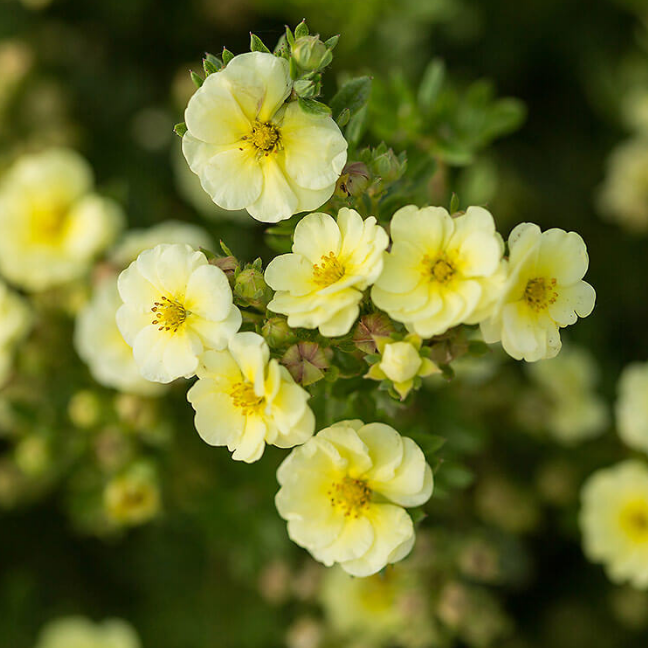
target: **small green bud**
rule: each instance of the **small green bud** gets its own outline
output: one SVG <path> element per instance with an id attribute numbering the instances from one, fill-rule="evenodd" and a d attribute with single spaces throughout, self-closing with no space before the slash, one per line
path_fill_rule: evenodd
<path id="1" fill-rule="evenodd" d="M 336 194 L 342 197 L 352 196 L 356 197 L 362 195 L 369 185 L 370 175 L 366 165 L 361 162 L 354 162 L 346 165 L 338 181 L 336 189 Z"/>
<path id="2" fill-rule="evenodd" d="M 233 294 L 240 304 L 244 306 L 251 306 L 260 310 L 264 310 L 271 299 L 273 294 L 271 289 L 267 285 L 264 279 L 263 272 L 254 266 L 248 265 L 246 268 L 236 275 Z"/>
<path id="3" fill-rule="evenodd" d="M 294 83 L 293 88 L 295 92 L 299 97 L 304 98 L 311 98 L 317 96 L 319 93 L 318 83 L 311 79 L 299 79 Z"/>
<path id="4" fill-rule="evenodd" d="M 289 327 L 285 318 L 277 316 L 268 319 L 264 324 L 262 328 L 262 334 L 271 349 L 277 349 L 294 343 L 297 339 L 294 331 Z"/>
<path id="5" fill-rule="evenodd" d="M 332 352 L 328 349 L 322 349 L 317 343 L 311 342 L 299 342 L 288 349 L 280 361 L 288 370 L 296 382 L 304 386 L 314 383 L 324 378 L 325 372 L 329 366 L 329 358 Z"/>
<path id="6" fill-rule="evenodd" d="M 318 36 L 304 36 L 297 39 L 292 49 L 292 54 L 295 61 L 303 70 L 311 71 L 315 71 L 325 67 L 331 63 L 333 57 L 331 52 L 319 38 Z"/>
<path id="7" fill-rule="evenodd" d="M 386 183 L 394 182 L 402 176 L 406 169 L 406 161 L 396 156 L 391 148 L 374 157 L 371 169 L 375 175 L 380 177 Z"/>

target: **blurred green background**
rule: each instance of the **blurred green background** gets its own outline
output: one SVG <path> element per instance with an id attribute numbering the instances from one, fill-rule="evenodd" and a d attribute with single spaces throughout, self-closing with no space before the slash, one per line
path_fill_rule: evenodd
<path id="1" fill-rule="evenodd" d="M 109 0 L 6 0 L 0 4 L 0 171 L 23 151 L 58 143 L 78 149 L 94 168 L 100 190 L 122 202 L 130 227 L 146 227 L 167 219 L 198 222 L 242 258 L 271 258 L 258 223 L 224 218 L 189 183 L 173 130 L 192 91 L 188 69 L 200 70 L 203 52 L 246 51 L 251 30 L 272 47 L 287 25 L 306 17 L 313 33 L 342 36 L 325 83 L 325 98 L 331 98 L 340 75 L 368 73 L 379 87 L 397 70 L 414 89 L 429 61 L 440 57 L 457 88 L 482 78 L 491 79 L 499 96 L 520 98 L 528 110 L 521 130 L 480 149 L 466 166 L 448 164 L 438 200 L 447 206 L 451 190 L 458 193 L 462 206 L 487 203 L 504 235 L 522 220 L 580 232 L 592 258 L 588 278 L 599 294 L 595 313 L 565 336 L 590 350 L 601 370 L 601 390 L 611 403 L 620 369 L 629 361 L 648 359 L 647 240 L 600 218 L 596 205 L 609 151 L 630 133 L 624 117 L 624 97 L 648 78 L 647 34 L 648 6 L 644 1 L 583 0 L 367 0 L 357 3 L 346 0 Z M 34 490 L 3 497 L 0 519 L 0 647 L 33 647 L 39 627 L 55 616 L 78 613 L 98 619 L 116 615 L 131 622 L 148 648 L 274 647 L 287 645 L 287 633 L 301 619 L 322 616 L 316 596 L 269 595 L 263 584 L 269 566 L 282 559 L 294 578 L 309 565 L 309 558 L 286 540 L 285 527 L 274 511 L 275 469 L 284 454 L 272 447 L 254 468 L 231 461 L 227 452 L 206 447 L 195 433 L 182 391 L 156 405 L 155 424 L 164 428 L 165 439 L 142 444 L 160 465 L 164 512 L 148 525 L 105 537 L 78 532 L 84 499 L 60 477 L 81 454 L 60 463 L 55 476 Z M 499 647 L 608 648 L 648 645 L 648 599 L 609 584 L 602 570 L 583 558 L 575 518 L 578 484 L 591 470 L 623 455 L 611 434 L 586 447 L 564 448 L 518 428 L 524 369 L 506 362 L 494 378 L 475 384 L 460 381 L 420 396 L 403 425 L 425 425 L 448 440 L 448 452 L 463 456 L 477 474 L 475 484 L 435 502 L 421 528 L 434 535 L 441 566 L 430 567 L 429 597 L 436 602 L 443 580 L 461 569 L 453 552 L 460 539 L 486 533 L 513 566 L 507 579 L 486 583 L 508 619 L 506 632 L 494 633 Z M 60 358 L 72 355 L 70 321 L 58 323 L 34 386 L 57 404 L 37 422 L 66 443 L 79 432 L 67 417 L 66 403 L 89 380 L 82 366 L 71 370 Z M 478 485 L 494 482 L 509 487 L 495 491 L 496 510 L 523 508 L 530 522 L 490 514 Z M 456 631 L 429 645 L 492 645 L 495 639 Z M 557 498 L 544 493 L 540 476 L 553 468 L 566 485 Z M 393 133 L 393 148 L 416 150 L 416 138 Z M 367 143 L 379 144 L 380 125 L 368 128 Z M 0 436 L 0 448 L 8 454 L 12 444 Z"/>

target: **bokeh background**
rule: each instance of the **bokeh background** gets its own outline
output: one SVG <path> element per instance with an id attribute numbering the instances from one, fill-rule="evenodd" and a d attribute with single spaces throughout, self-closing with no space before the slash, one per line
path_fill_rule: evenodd
<path id="1" fill-rule="evenodd" d="M 498 646 L 502 648 L 640 648 L 648 644 L 648 596 L 610 583 L 602 570 L 584 558 L 576 519 L 579 486 L 587 473 L 627 455 L 615 435 L 611 416 L 599 438 L 577 445 L 563 442 L 546 429 L 549 404 L 540 377 L 494 353 L 448 384 L 434 384 L 402 417 L 404 427 L 428 429 L 448 439 L 444 457 L 461 459 L 454 472 L 449 470 L 420 528 L 420 546 L 413 563 L 417 581 L 408 606 L 398 600 L 399 585 L 378 583 L 367 609 L 349 632 L 329 599 L 355 600 L 346 581 L 337 583 L 289 541 L 274 508 L 275 470 L 283 454 L 272 447 L 254 468 L 231 461 L 226 450 L 207 448 L 195 432 L 182 389 L 162 399 L 129 401 L 94 383 L 72 347 L 74 292 L 68 313 L 50 309 L 17 355 L 21 379 L 0 391 L 0 647 L 31 648 L 42 625 L 60 616 L 120 617 L 132 624 L 147 648 L 378 646 Z M 448 81 L 458 92 L 455 107 L 472 100 L 464 90 L 479 79 L 490 79 L 498 96 L 519 98 L 527 116 L 515 132 L 439 154 L 429 200 L 447 205 L 454 190 L 463 205 L 488 204 L 503 234 L 523 220 L 578 231 L 587 242 L 591 260 L 589 279 L 599 294 L 595 313 L 565 335 L 570 344 L 588 350 L 588 373 L 599 377 L 597 392 L 611 412 L 620 371 L 628 362 L 648 359 L 647 240 L 641 225 L 629 227 L 603 196 L 613 150 L 626 140 L 639 139 L 648 122 L 648 6 L 644 0 L 529 0 L 517 4 L 506 0 L 186 0 L 5 0 L 0 3 L 0 173 L 23 153 L 59 144 L 77 149 L 93 166 L 99 191 L 122 204 L 130 227 L 148 227 L 169 219 L 198 224 L 244 259 L 272 258 L 260 225 L 245 216 L 222 214 L 205 196 L 186 167 L 174 129 L 193 90 L 188 70 L 200 70 L 203 51 L 247 51 L 251 30 L 273 46 L 287 25 L 306 17 L 313 33 L 342 35 L 324 89 L 329 99 L 343 75 L 368 74 L 375 78 L 366 142 L 408 151 L 411 160 L 427 155 L 425 126 L 407 126 L 407 87 L 415 90 L 430 60 L 443 59 Z M 147 524 L 106 527 L 98 510 L 104 474 L 125 458 L 142 457 L 156 467 L 162 505 Z M 639 214 L 648 209 L 648 164 L 634 186 L 620 190 Z M 379 633 L 364 629 L 397 605 L 408 621 Z M 384 121 L 377 97 L 390 97 L 404 122 L 396 125 Z M 323 420 L 345 415 L 343 393 L 337 410 L 318 413 Z M 417 627 L 410 637 L 401 626 Z"/>

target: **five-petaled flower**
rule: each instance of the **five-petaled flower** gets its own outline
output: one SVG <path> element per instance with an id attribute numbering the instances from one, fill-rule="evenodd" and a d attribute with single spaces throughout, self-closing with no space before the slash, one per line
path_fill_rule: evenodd
<path id="1" fill-rule="evenodd" d="M 329 115 L 315 115 L 304 112 L 296 101 L 285 103 L 292 90 L 288 61 L 268 53 L 250 52 L 234 57 L 223 71 L 209 75 L 190 100 L 185 113 L 187 131 L 183 137 L 183 152 L 191 169 L 199 176 L 202 186 L 216 204 L 227 210 L 246 209 L 255 219 L 265 222 L 276 222 L 288 218 L 299 211 L 310 211 L 319 207 L 331 197 L 347 158 L 347 144 L 335 122 Z"/>

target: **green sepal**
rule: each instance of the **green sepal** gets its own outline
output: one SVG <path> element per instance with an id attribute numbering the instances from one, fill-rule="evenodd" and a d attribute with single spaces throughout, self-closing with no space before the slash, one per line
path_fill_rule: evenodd
<path id="1" fill-rule="evenodd" d="M 285 34 L 286 39 L 291 48 L 294 45 L 295 39 L 292 32 L 290 28 L 286 25 L 286 29 Z"/>
<path id="2" fill-rule="evenodd" d="M 234 54 L 225 48 L 223 48 L 222 55 L 222 60 L 224 65 L 226 65 L 234 58 Z"/>
<path id="3" fill-rule="evenodd" d="M 305 113 L 320 116 L 330 116 L 331 110 L 328 106 L 320 102 L 313 99 L 299 97 L 298 100 L 300 107 Z"/>
<path id="4" fill-rule="evenodd" d="M 250 49 L 252 52 L 256 52 L 271 53 L 267 47 L 258 36 L 250 32 Z"/>
<path id="5" fill-rule="evenodd" d="M 305 36 L 309 35 L 309 29 L 306 23 L 306 21 L 304 18 L 297 26 L 294 33 L 295 39 Z"/>
<path id="6" fill-rule="evenodd" d="M 339 34 L 332 37 L 325 41 L 325 45 L 329 50 L 333 50 L 336 46 L 339 40 L 340 36 Z"/>
<path id="7" fill-rule="evenodd" d="M 180 137 L 183 137 L 184 135 L 187 131 L 188 130 L 186 125 L 184 122 L 180 122 L 174 126 L 174 133 Z"/>
<path id="8" fill-rule="evenodd" d="M 193 71 L 190 71 L 190 75 L 193 82 L 196 87 L 199 88 L 201 87 L 204 81 L 204 79 L 198 75 L 198 74 Z"/>
<path id="9" fill-rule="evenodd" d="M 348 123 L 351 116 L 350 110 L 345 107 L 340 113 L 336 119 L 336 122 L 340 128 L 344 127 Z"/>
<path id="10" fill-rule="evenodd" d="M 453 192 L 452 195 L 450 203 L 450 214 L 453 214 L 459 211 L 460 203 L 460 202 L 459 198 L 457 194 Z"/>

